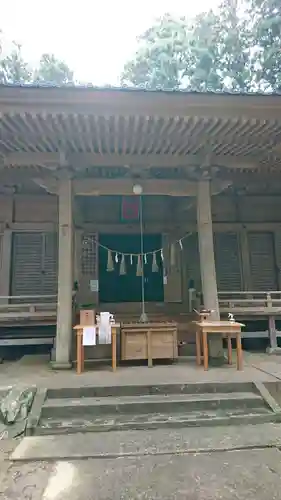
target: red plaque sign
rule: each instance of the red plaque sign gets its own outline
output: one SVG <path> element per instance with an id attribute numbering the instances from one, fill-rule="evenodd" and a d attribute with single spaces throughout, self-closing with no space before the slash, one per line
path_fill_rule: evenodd
<path id="1" fill-rule="evenodd" d="M 122 210 L 121 214 L 122 220 L 127 222 L 138 221 L 139 219 L 140 201 L 138 196 L 124 196 L 126 197 L 122 197 Z"/>

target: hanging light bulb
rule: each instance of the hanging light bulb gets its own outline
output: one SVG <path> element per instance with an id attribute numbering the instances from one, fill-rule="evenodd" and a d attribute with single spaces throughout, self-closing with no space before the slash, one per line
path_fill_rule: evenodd
<path id="1" fill-rule="evenodd" d="M 143 189 L 141 185 L 137 184 L 133 186 L 133 193 L 136 195 L 141 195 L 143 193 Z"/>

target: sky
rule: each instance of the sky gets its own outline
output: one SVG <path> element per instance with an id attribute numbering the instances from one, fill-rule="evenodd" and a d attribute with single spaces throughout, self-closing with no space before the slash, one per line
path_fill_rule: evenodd
<path id="1" fill-rule="evenodd" d="M 4 33 L 6 42 L 14 40 L 21 44 L 25 58 L 33 64 L 37 63 L 43 52 L 53 53 L 58 57 L 64 59 L 75 73 L 76 78 L 85 82 L 92 82 L 98 85 L 109 84 L 118 84 L 118 78 L 126 61 L 133 55 L 137 45 L 136 37 L 151 25 L 154 19 L 168 12 L 172 14 L 192 17 L 201 11 L 205 11 L 217 4 L 218 0 L 143 0 L 139 2 L 135 0 L 81 0 L 72 2 L 68 0 L 49 0 L 45 2 L 38 0 L 2 0 L 1 5 L 0 28 Z"/>

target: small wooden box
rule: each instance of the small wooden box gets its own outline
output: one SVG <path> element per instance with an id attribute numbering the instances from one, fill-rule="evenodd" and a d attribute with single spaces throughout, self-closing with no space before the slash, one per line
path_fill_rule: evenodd
<path id="1" fill-rule="evenodd" d="M 88 310 L 84 309 L 86 310 L 80 310 L 80 325 L 87 326 L 92 326 L 96 324 L 96 315 L 95 310 Z"/>

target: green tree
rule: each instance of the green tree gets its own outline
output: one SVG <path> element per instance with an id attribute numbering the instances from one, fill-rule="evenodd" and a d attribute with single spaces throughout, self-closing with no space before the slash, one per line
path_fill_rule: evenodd
<path id="1" fill-rule="evenodd" d="M 250 6 L 250 10 L 254 15 L 253 29 L 254 43 L 256 58 L 256 85 L 259 90 L 272 91 L 272 90 L 281 91 L 281 4 L 280 0 L 251 0 Z"/>
<path id="2" fill-rule="evenodd" d="M 41 56 L 39 67 L 35 69 L 33 77 L 33 81 L 39 83 L 48 83 L 52 84 L 61 85 L 69 84 L 74 82 L 74 77 L 73 73 L 65 62 L 61 60 L 56 58 L 54 54 L 48 54 L 46 53 Z"/>
<path id="3" fill-rule="evenodd" d="M 4 36 L 2 31 L 0 29 L 0 84 L 46 83 L 58 85 L 62 85 L 70 83 L 74 83 L 74 78 L 73 73 L 65 62 L 57 58 L 52 54 L 42 54 L 39 65 L 37 68 L 32 68 L 24 58 L 22 52 L 22 48 L 20 44 L 13 42 L 11 51 L 7 49 L 11 47 L 9 43 L 4 43 Z"/>
<path id="4" fill-rule="evenodd" d="M 180 19 L 173 18 L 170 14 L 167 14 L 159 20 L 139 37 L 139 47 L 133 60 L 126 63 L 121 78 L 123 84 L 132 85 L 139 87 L 145 87 L 150 89 L 161 88 L 170 88 L 177 89 L 180 85 L 185 67 L 185 50 L 188 45 L 188 40 L 189 34 L 187 24 L 184 18 Z"/>
<path id="5" fill-rule="evenodd" d="M 30 82 L 32 79 L 32 73 L 28 63 L 24 60 L 21 49 L 21 45 L 14 42 L 12 51 L 7 55 L 0 59 L 0 83 L 4 84 L 17 83 L 21 84 Z"/>
<path id="6" fill-rule="evenodd" d="M 122 83 L 139 87 L 143 86 L 150 89 L 158 88 L 171 88 L 176 89 L 180 85 L 185 67 L 185 50 L 188 45 L 188 40 L 189 34 L 187 24 L 184 18 L 177 19 L 167 14 L 159 20 L 139 37 L 139 48 L 134 59 L 126 64 L 122 76 Z"/>
<path id="7" fill-rule="evenodd" d="M 150 88 L 175 89 L 180 87 L 191 90 L 204 91 L 208 90 L 219 91 L 225 90 L 239 92 L 258 90 L 279 90 L 281 79 L 281 37 L 280 33 L 281 5 L 280 0 L 244 0 L 243 5 L 237 0 L 223 0 L 218 10 L 200 14 L 192 21 L 183 18 L 177 19 L 168 14 L 161 18 L 139 38 L 139 47 L 134 58 L 125 65 L 121 78 L 123 84 Z"/>
<path id="8" fill-rule="evenodd" d="M 245 13 L 242 19 L 239 15 L 239 8 L 237 0 L 224 0 L 217 12 L 210 11 L 206 14 L 201 14 L 197 16 L 192 27 L 191 42 L 187 51 L 187 65 L 186 74 L 189 78 L 190 85 L 191 89 L 200 90 L 208 90 L 219 91 L 223 90 L 244 92 L 251 90 L 252 81 L 251 70 L 251 41 L 252 37 L 251 32 L 248 28 L 249 21 Z"/>

